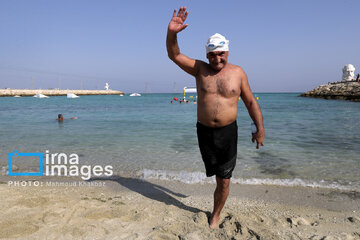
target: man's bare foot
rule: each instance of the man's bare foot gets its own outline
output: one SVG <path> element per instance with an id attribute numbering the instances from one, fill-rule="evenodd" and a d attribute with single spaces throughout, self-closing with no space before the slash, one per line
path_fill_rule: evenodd
<path id="1" fill-rule="evenodd" d="M 209 221 L 209 227 L 212 229 L 218 228 L 219 224 L 218 224 L 220 217 L 220 215 L 211 214 Z"/>

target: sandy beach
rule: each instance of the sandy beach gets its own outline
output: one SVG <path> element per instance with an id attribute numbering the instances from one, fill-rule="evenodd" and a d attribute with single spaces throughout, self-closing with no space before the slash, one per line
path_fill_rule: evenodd
<path id="1" fill-rule="evenodd" d="M 284 187 L 265 185 L 248 185 L 232 184 L 229 198 L 222 213 L 219 228 L 213 230 L 208 227 L 208 219 L 212 206 L 212 194 L 215 184 L 185 184 L 174 181 L 148 181 L 124 177 L 114 177 L 110 179 L 99 179 L 86 182 L 75 180 L 48 180 L 26 179 L 27 186 L 14 185 L 9 178 L 1 179 L 0 239 L 162 239 L 198 240 L 203 239 L 310 239 L 314 240 L 347 239 L 360 239 L 360 193 L 316 188 L 292 187 Z"/>

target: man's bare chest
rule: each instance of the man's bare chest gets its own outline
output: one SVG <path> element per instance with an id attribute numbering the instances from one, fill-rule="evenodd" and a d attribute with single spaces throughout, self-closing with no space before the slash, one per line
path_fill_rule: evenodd
<path id="1" fill-rule="evenodd" d="M 240 94 L 240 79 L 233 76 L 203 76 L 198 79 L 197 80 L 197 86 L 199 94 L 215 94 L 220 95 L 224 97 L 228 97 L 239 96 Z"/>

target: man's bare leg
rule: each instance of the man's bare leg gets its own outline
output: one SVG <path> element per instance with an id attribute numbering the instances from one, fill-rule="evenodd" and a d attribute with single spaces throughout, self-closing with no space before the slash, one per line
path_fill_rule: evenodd
<path id="1" fill-rule="evenodd" d="M 214 208 L 210 218 L 209 225 L 210 223 L 210 228 L 217 228 L 220 217 L 220 213 L 225 204 L 226 201 L 229 194 L 229 189 L 230 179 L 223 179 L 219 177 L 216 177 L 217 185 L 214 194 Z"/>

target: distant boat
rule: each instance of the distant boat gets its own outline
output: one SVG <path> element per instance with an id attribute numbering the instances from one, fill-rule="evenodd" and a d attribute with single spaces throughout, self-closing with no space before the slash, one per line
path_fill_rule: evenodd
<path id="1" fill-rule="evenodd" d="M 118 95 L 120 96 L 124 96 L 126 94 L 122 93 L 120 94 Z"/>
<path id="2" fill-rule="evenodd" d="M 39 93 L 35 95 L 32 97 L 41 98 L 50 98 L 47 96 Z"/>
<path id="3" fill-rule="evenodd" d="M 78 98 L 80 97 L 72 93 L 67 93 L 67 98 Z"/>
<path id="4" fill-rule="evenodd" d="M 17 95 L 13 96 L 17 98 L 18 98 L 22 96 Z"/>
<path id="5" fill-rule="evenodd" d="M 141 94 L 137 93 L 134 93 L 130 94 L 130 96 L 141 96 Z"/>

